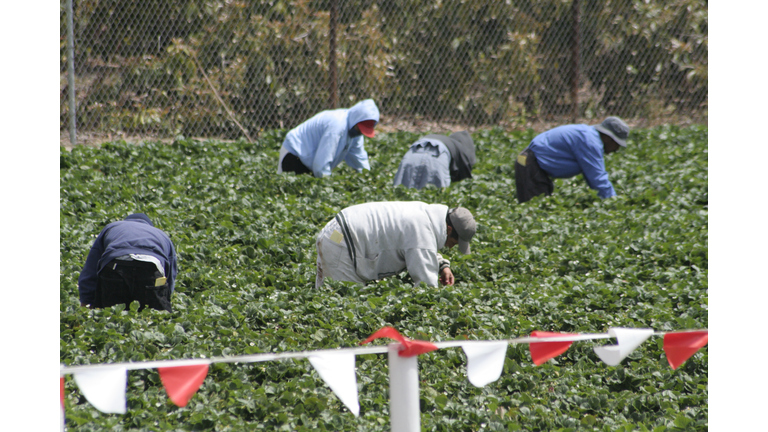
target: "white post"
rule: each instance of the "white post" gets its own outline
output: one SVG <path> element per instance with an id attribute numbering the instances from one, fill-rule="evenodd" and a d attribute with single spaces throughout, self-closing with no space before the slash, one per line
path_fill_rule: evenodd
<path id="1" fill-rule="evenodd" d="M 418 366 L 417 356 L 409 357 L 401 357 L 397 354 L 402 344 L 397 343 L 388 345 L 388 355 L 390 390 L 390 420 L 392 432 L 420 432 L 420 409 Z"/>

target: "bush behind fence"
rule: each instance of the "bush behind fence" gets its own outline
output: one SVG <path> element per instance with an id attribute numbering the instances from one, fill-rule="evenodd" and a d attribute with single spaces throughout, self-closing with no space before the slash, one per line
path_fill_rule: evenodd
<path id="1" fill-rule="evenodd" d="M 652 121 L 681 116 L 707 121 L 707 2 L 699 0 L 594 0 L 577 2 L 577 18 L 571 1 L 551 0 L 535 1 L 339 0 L 335 18 L 333 0 L 174 0 L 79 0 L 74 5 L 76 115 L 78 132 L 110 135 L 201 136 L 234 139 L 266 129 L 292 127 L 333 103 L 331 77 L 337 75 L 338 107 L 347 107 L 364 98 L 374 98 L 385 118 L 421 119 L 470 126 L 513 126 L 532 119 L 567 120 L 573 116 L 571 87 L 574 20 L 578 21 L 578 117 L 598 120 L 607 114 Z M 61 62 L 60 127 L 63 132 L 68 128 L 66 32 L 66 0 L 61 0 Z M 335 26 L 335 57 L 329 54 L 332 17 Z"/>

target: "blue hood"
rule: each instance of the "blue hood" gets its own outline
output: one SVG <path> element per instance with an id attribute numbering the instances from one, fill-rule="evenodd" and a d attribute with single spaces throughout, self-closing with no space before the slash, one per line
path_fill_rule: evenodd
<path id="1" fill-rule="evenodd" d="M 358 122 L 369 120 L 374 120 L 377 124 L 380 118 L 380 114 L 375 102 L 371 99 L 367 99 L 357 103 L 348 110 L 347 115 L 347 131 L 353 128 Z"/>

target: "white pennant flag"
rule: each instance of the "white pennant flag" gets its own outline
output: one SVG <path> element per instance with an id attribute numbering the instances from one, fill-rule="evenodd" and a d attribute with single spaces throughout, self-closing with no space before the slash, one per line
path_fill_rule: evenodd
<path id="1" fill-rule="evenodd" d="M 614 328 L 609 328 L 608 334 L 617 339 L 617 345 L 603 346 L 594 348 L 595 352 L 603 362 L 611 366 L 616 366 L 633 351 L 653 334 L 653 329 Z"/>
<path id="2" fill-rule="evenodd" d="M 461 345 L 467 357 L 467 373 L 470 383 L 477 387 L 482 387 L 498 379 L 502 373 L 507 347 L 507 341 L 498 342 L 494 341 L 492 342 L 474 342 Z"/>
<path id="3" fill-rule="evenodd" d="M 60 408 L 60 431 L 63 432 L 65 431 L 65 416 L 64 407 L 61 403 L 61 400 L 59 404 Z"/>
<path id="4" fill-rule="evenodd" d="M 309 361 L 319 374 L 324 381 L 341 401 L 355 416 L 359 416 L 359 407 L 358 394 L 355 371 L 355 355 L 352 353 L 326 353 L 311 355 Z"/>
<path id="5" fill-rule="evenodd" d="M 101 412 L 122 414 L 126 414 L 126 401 L 127 369 L 124 367 L 114 367 L 114 368 L 78 371 L 73 373 L 75 381 L 79 389 L 90 403 Z"/>

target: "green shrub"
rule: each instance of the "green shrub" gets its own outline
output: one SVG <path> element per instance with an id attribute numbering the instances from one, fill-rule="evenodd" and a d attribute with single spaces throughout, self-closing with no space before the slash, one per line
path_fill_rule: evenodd
<path id="1" fill-rule="evenodd" d="M 260 1 L 187 0 L 174 2 L 155 1 L 138 3 L 121 0 L 85 0 L 76 2 L 76 60 L 79 95 L 77 127 L 105 132 L 155 132 L 167 137 L 176 135 L 237 138 L 243 135 L 213 92 L 212 85 L 252 137 L 260 130 L 293 127 L 329 104 L 329 2 L 300 0 Z M 570 115 L 570 89 L 572 16 L 570 3 L 556 0 L 500 2 L 493 0 L 455 2 L 354 0 L 339 3 L 337 51 L 339 108 L 367 98 L 376 99 L 384 114 L 473 125 L 494 125 Z M 581 106 L 586 119 L 612 115 L 653 120 L 679 114 L 707 117 L 708 18 L 706 1 L 595 0 L 582 3 L 580 40 Z M 68 107 L 63 96 L 60 125 L 66 128 Z M 65 24 L 62 20 L 62 41 L 66 41 Z M 67 60 L 62 42 L 62 65 Z"/>

